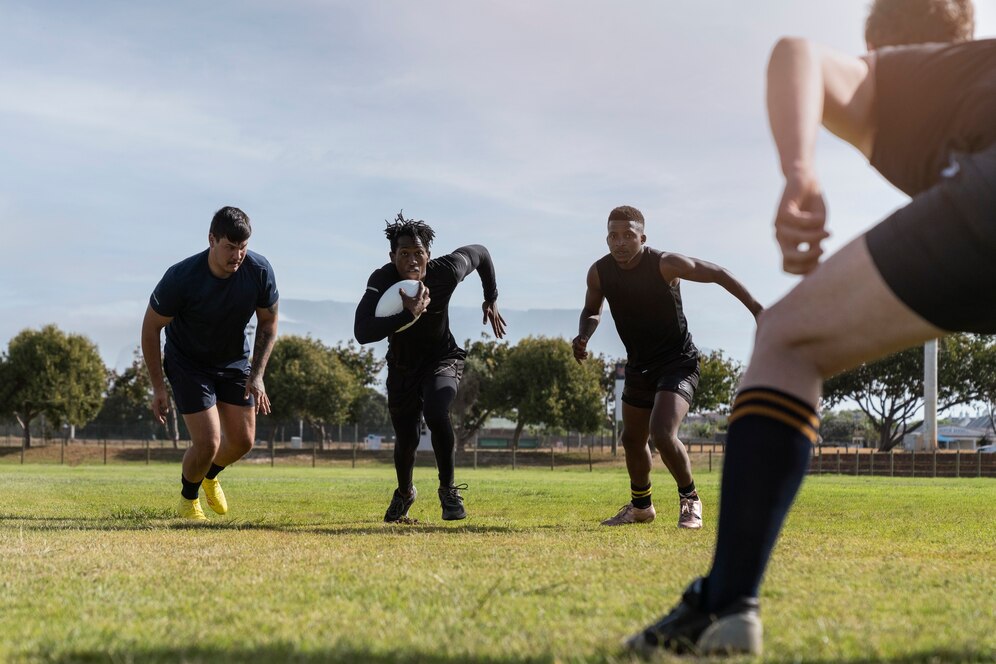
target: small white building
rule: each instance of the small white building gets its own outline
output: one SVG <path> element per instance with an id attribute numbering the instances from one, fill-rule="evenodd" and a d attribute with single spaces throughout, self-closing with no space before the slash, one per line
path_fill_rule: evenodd
<path id="1" fill-rule="evenodd" d="M 937 428 L 938 449 L 959 450 L 974 452 L 979 446 L 994 439 L 992 428 L 987 429 L 953 425 L 944 425 Z M 933 451 L 924 439 L 922 425 L 916 429 L 906 433 L 903 438 L 903 448 L 909 451 Z"/>

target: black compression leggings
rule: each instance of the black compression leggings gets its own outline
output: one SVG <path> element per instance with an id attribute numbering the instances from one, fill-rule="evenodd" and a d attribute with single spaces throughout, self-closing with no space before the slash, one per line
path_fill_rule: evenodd
<path id="1" fill-rule="evenodd" d="M 438 470 L 440 486 L 449 486 L 454 482 L 455 438 L 449 414 L 449 408 L 456 394 L 459 380 L 455 376 L 428 375 L 421 385 L 421 398 L 406 398 L 398 407 L 392 406 L 390 412 L 396 436 L 394 458 L 399 488 L 403 491 L 412 486 L 412 477 L 420 435 L 420 421 L 423 416 L 431 435 L 431 440 Z"/>

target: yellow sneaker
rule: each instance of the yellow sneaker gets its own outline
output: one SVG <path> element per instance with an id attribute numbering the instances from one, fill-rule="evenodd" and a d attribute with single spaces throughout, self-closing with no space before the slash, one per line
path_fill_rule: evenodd
<path id="1" fill-rule="evenodd" d="M 226 514 L 228 510 L 227 500 L 224 492 L 217 479 L 207 479 L 205 478 L 202 483 L 202 489 L 204 490 L 208 506 L 215 512 L 220 515 Z"/>
<path id="2" fill-rule="evenodd" d="M 181 496 L 177 509 L 177 515 L 181 518 L 193 521 L 206 521 L 208 520 L 203 511 L 200 503 L 199 498 L 192 500 L 187 499 Z"/>

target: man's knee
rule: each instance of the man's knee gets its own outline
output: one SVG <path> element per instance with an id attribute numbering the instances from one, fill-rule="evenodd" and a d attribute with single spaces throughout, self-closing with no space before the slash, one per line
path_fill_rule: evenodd
<path id="1" fill-rule="evenodd" d="M 804 362 L 813 366 L 826 378 L 828 373 L 822 365 L 824 353 L 820 350 L 822 339 L 812 334 L 811 328 L 802 325 L 797 311 L 783 300 L 763 312 L 759 318 L 755 340 L 754 352 L 755 356 L 764 357 L 769 360 L 783 360 L 795 363 Z"/>
<path id="2" fill-rule="evenodd" d="M 662 454 L 668 454 L 682 447 L 683 443 L 680 441 L 675 432 L 668 430 L 662 431 L 652 431 L 650 437 L 652 446 Z"/>

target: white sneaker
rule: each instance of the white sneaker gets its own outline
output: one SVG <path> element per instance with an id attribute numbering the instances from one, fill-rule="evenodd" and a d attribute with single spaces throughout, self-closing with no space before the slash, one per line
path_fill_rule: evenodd
<path id="1" fill-rule="evenodd" d="M 640 508 L 636 507 L 630 502 L 623 506 L 616 515 L 601 522 L 601 525 L 610 526 L 616 526 L 635 523 L 647 523 L 651 522 L 655 519 L 656 513 L 655 509 L 652 504 L 645 508 Z"/>

